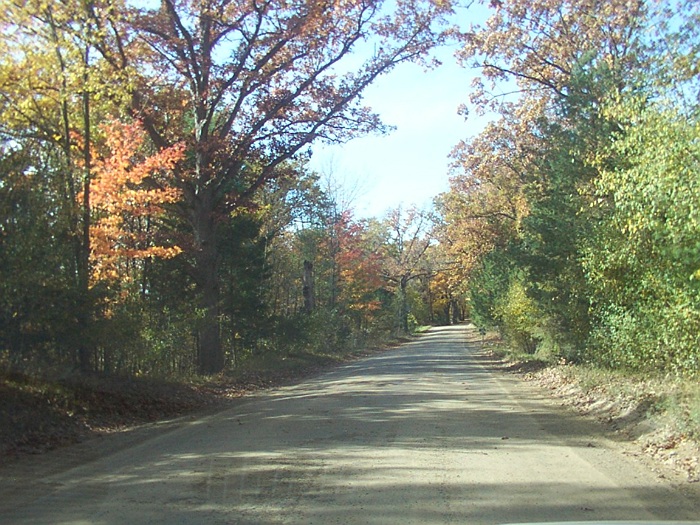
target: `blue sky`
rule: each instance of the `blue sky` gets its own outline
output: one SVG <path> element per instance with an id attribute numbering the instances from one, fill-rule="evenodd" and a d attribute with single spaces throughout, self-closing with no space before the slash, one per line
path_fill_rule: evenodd
<path id="1" fill-rule="evenodd" d="M 376 81 L 365 93 L 364 102 L 379 113 L 385 123 L 397 127 L 387 135 L 363 137 L 342 145 L 326 146 L 315 143 L 310 167 L 323 175 L 329 175 L 353 197 L 352 205 L 358 215 L 380 217 L 389 209 L 402 205 L 428 206 L 436 195 L 448 189 L 449 153 L 460 140 L 479 133 L 487 119 L 470 116 L 468 120 L 458 114 L 459 105 L 467 102 L 471 82 L 476 72 L 459 66 L 453 56 L 454 48 L 440 49 L 437 54 L 444 64 L 433 70 L 425 71 L 422 66 L 406 63 Z M 464 26 L 470 22 L 462 20 Z"/>

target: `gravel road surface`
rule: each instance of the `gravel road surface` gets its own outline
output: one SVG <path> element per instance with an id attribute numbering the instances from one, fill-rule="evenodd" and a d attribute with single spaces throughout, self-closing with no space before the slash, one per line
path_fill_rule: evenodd
<path id="1" fill-rule="evenodd" d="M 507 374 L 492 371 L 473 326 L 436 328 L 412 342 L 292 386 L 268 391 L 235 403 L 232 408 L 200 418 L 186 418 L 87 443 L 17 462 L 0 470 L 0 523 L 53 524 L 490 524 L 543 521 L 699 519 L 699 498 L 678 491 L 631 457 L 596 425 L 560 407 L 533 387 Z"/>

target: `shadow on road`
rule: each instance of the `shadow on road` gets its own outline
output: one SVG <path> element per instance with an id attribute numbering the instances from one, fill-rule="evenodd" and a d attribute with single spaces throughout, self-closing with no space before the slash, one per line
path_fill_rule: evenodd
<path id="1" fill-rule="evenodd" d="M 72 472 L 32 505 L 32 523 L 61 523 L 62 517 L 98 523 L 352 523 L 378 524 L 415 523 L 493 523 L 564 520 L 619 519 L 694 519 L 700 512 L 697 502 L 683 498 L 607 447 L 599 428 L 547 403 L 538 392 L 509 376 L 496 374 L 473 331 L 460 326 L 433 330 L 403 347 L 365 359 L 301 384 L 260 395 L 232 410 L 190 423 L 176 431 Z M 27 509 L 17 509 L 12 516 L 20 518 Z"/>

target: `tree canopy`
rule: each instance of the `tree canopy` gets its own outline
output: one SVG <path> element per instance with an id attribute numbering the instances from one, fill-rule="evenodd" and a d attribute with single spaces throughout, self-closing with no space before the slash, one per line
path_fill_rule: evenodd
<path id="1" fill-rule="evenodd" d="M 700 320 L 700 193 L 698 167 L 700 76 L 700 7 L 696 2 L 644 0 L 481 1 L 490 17 L 467 28 L 449 1 L 425 0 L 240 0 L 164 0 L 141 5 L 121 0 L 68 0 L 60 2 L 0 0 L 0 361 L 12 367 L 60 367 L 113 374 L 216 374 L 256 357 L 354 347 L 425 324 L 471 320 L 499 329 L 511 345 L 531 353 L 616 367 L 694 375 L 698 371 Z M 436 198 L 433 210 L 402 206 L 379 218 L 362 218 L 307 164 L 315 142 L 340 143 L 388 128 L 362 98 L 368 87 L 404 61 L 432 66 L 431 49 L 456 38 L 460 45 L 455 61 L 478 72 L 461 112 L 494 115 L 484 130 L 454 146 L 449 190 Z"/>
<path id="2" fill-rule="evenodd" d="M 592 362 L 607 366 L 694 374 L 698 372 L 698 302 L 695 267 L 699 257 L 696 219 L 698 84 L 698 5 L 691 2 L 666 3 L 648 0 L 537 2 L 512 1 L 492 2 L 492 15 L 483 26 L 473 27 L 465 34 L 460 60 L 482 71 L 470 101 L 476 111 L 495 111 L 500 117 L 480 134 L 457 145 L 451 189 L 439 200 L 449 252 L 460 262 L 463 278 L 468 282 L 474 318 L 484 325 L 498 327 L 515 346 L 532 353 Z"/>
<path id="3" fill-rule="evenodd" d="M 377 115 L 361 101 L 364 89 L 405 61 L 430 62 L 429 51 L 450 36 L 451 3 L 419 0 L 382 1 L 209 1 L 167 0 L 142 6 L 117 0 L 51 3 L 6 1 L 0 3 L 1 47 L 0 70 L 2 161 L 6 167 L 0 187 L 7 218 L 2 224 L 3 350 L 11 362 L 40 361 L 73 364 L 85 372 L 153 373 L 161 370 L 217 373 L 249 352 L 311 343 L 312 317 L 335 317 L 337 333 L 362 333 L 395 328 L 379 312 L 392 306 L 383 274 L 383 251 L 375 249 L 382 237 L 348 210 L 339 210 L 304 164 L 314 141 L 341 142 L 385 128 Z M 67 305 L 52 315 L 35 304 Z M 301 308 L 303 288 L 314 298 Z M 32 263 L 18 273 L 21 257 Z M 36 218 L 51 217 L 44 226 Z M 71 338 L 60 327 L 71 327 Z"/>

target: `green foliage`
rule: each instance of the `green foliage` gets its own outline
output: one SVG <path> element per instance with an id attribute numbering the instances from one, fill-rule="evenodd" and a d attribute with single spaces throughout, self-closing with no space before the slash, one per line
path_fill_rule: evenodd
<path id="1" fill-rule="evenodd" d="M 581 194 L 592 176 L 591 171 L 572 152 L 576 144 L 581 145 L 582 139 L 575 131 L 564 132 L 556 126 L 548 130 L 549 146 L 537 168 L 540 178 L 537 190 L 530 193 L 530 213 L 524 220 L 517 258 L 517 264 L 528 272 L 528 294 L 537 304 L 542 316 L 548 320 L 532 330 L 543 331 L 543 336 L 551 340 L 567 354 L 571 354 L 584 345 L 589 329 L 588 300 L 584 273 L 581 264 L 581 244 L 587 237 L 591 218 L 580 212 L 585 202 Z"/>
<path id="2" fill-rule="evenodd" d="M 190 2 L 135 7 L 116 1 L 103 10 L 88 2 L 40 3 L 2 2 L 0 22 L 6 37 L 0 41 L 1 112 L 0 212 L 0 356 L 24 366 L 28 360 L 79 364 L 82 372 L 165 375 L 190 372 L 193 359 L 203 374 L 217 373 L 250 354 L 275 348 L 281 356 L 297 346 L 345 345 L 345 341 L 374 328 L 381 279 L 377 251 L 360 235 L 347 228 L 360 245 L 344 249 L 346 260 L 341 262 L 337 204 L 320 190 L 317 176 L 308 172 L 301 160 L 315 138 L 338 142 L 385 128 L 378 116 L 362 104 L 361 95 L 376 78 L 403 62 L 417 60 L 446 38 L 451 6 L 421 0 L 403 9 L 367 9 L 364 4 L 332 5 L 310 11 L 305 4 L 269 4 L 262 11 L 222 0 L 212 7 Z M 103 164 L 104 135 L 95 122 L 137 114 L 151 142 Z M 316 283 L 302 283 L 316 292 L 317 303 L 303 305 L 310 317 L 300 316 L 301 267 L 306 260 L 316 265 Z M 182 148 L 185 155 L 132 181 L 128 176 L 146 174 L 130 163 L 138 156 L 154 159 Z M 358 39 L 381 39 L 381 50 L 358 58 Z M 349 68 L 340 76 L 329 72 L 344 60 Z"/>
<path id="3" fill-rule="evenodd" d="M 451 241 L 468 272 L 473 320 L 481 325 L 499 328 L 513 346 L 529 351 L 604 364 L 608 367 L 691 375 L 700 372 L 700 126 L 698 64 L 700 8 L 694 3 L 682 2 L 673 11 L 663 4 L 641 3 L 632 11 L 627 3 L 611 2 L 599 16 L 578 19 L 575 31 L 563 15 L 568 7 L 545 5 L 533 19 L 518 1 L 503 4 L 488 23 L 466 36 L 462 57 L 483 66 L 483 76 L 495 82 L 509 78 L 522 90 L 522 98 L 498 105 L 483 83 L 472 99 L 480 109 L 497 109 L 502 119 L 476 138 L 461 144 L 455 154 L 464 173 L 453 179 L 448 219 L 463 225 Z M 492 228 L 499 221 L 510 227 Z"/>
<path id="4" fill-rule="evenodd" d="M 497 305 L 502 303 L 509 289 L 510 281 L 510 275 L 513 266 L 506 253 L 495 250 L 485 256 L 480 267 L 472 276 L 470 280 L 470 299 L 472 320 L 479 326 L 495 328 L 502 324 L 502 320 L 497 309 Z"/>
<path id="5" fill-rule="evenodd" d="M 313 315 L 308 316 L 306 325 L 307 331 L 307 343 L 309 351 L 316 353 L 336 355 L 341 354 L 349 350 L 354 349 L 353 340 L 353 336 L 354 332 L 351 319 L 346 316 L 342 315 L 337 311 L 327 311 L 317 311 Z"/>
<path id="6" fill-rule="evenodd" d="M 2 151 L 0 158 L 0 354 L 16 366 L 42 366 L 54 363 L 71 366 L 74 357 L 77 323 L 75 313 L 81 301 L 72 270 L 76 265 L 71 243 L 72 235 L 68 219 L 72 209 L 63 198 L 60 177 L 50 162 L 42 162 L 42 158 L 52 161 L 51 152 L 32 145 L 23 149 L 9 148 Z"/>
<path id="7" fill-rule="evenodd" d="M 658 105 L 644 105 L 634 98 L 612 105 L 606 110 L 624 122 L 623 130 L 605 155 L 623 157 L 626 162 L 616 169 L 603 169 L 596 185 L 599 207 L 608 214 L 598 223 L 586 257 L 586 268 L 593 292 L 594 310 L 598 325 L 594 332 L 592 358 L 611 366 L 624 366 L 635 369 L 665 369 L 685 373 L 697 373 L 700 363 L 700 351 L 697 336 L 700 331 L 700 178 L 700 125 L 696 116 L 686 116 Z"/>
<path id="8" fill-rule="evenodd" d="M 425 296 L 425 283 L 420 280 L 413 280 L 414 286 L 409 287 L 407 291 L 408 311 L 408 323 L 410 333 L 414 332 L 416 327 L 431 323 L 431 318 L 430 305 Z"/>
<path id="9" fill-rule="evenodd" d="M 523 278 L 516 276 L 512 276 L 506 293 L 495 305 L 496 316 L 500 319 L 500 326 L 507 341 L 515 348 L 533 355 L 537 349 L 537 342 L 536 335 L 542 316 L 534 300 L 528 295 L 526 285 Z"/>
<path id="10" fill-rule="evenodd" d="M 232 362 L 236 361 L 235 351 L 237 347 L 250 348 L 255 346 L 256 340 L 264 335 L 270 328 L 270 318 L 263 296 L 266 281 L 269 276 L 265 258 L 267 239 L 262 234 L 262 220 L 252 214 L 239 214 L 222 223 L 218 230 L 219 253 L 221 258 L 220 266 L 222 329 L 226 332 L 231 340 L 229 347 L 233 349 Z"/>

